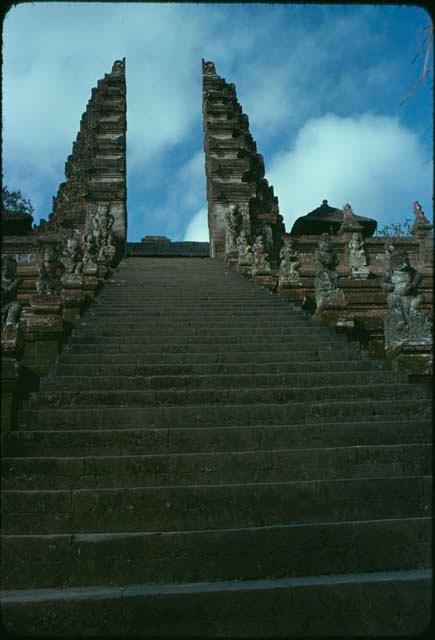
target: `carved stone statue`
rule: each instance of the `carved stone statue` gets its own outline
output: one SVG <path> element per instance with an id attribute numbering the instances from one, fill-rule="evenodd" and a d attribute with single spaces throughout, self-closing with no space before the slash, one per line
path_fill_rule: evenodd
<path id="1" fill-rule="evenodd" d="M 348 203 L 344 205 L 342 209 L 343 213 L 343 222 L 348 222 L 353 220 L 354 218 L 354 213 L 352 208 L 350 204 Z"/>
<path id="2" fill-rule="evenodd" d="M 351 272 L 352 278 L 367 278 L 369 274 L 368 262 L 361 233 L 355 232 L 348 244 L 349 252 L 349 265 Z"/>
<path id="3" fill-rule="evenodd" d="M 317 310 L 324 308 L 345 305 L 345 300 L 344 293 L 339 286 L 339 275 L 336 269 L 339 261 L 336 252 L 328 234 L 323 232 L 319 240 L 319 245 L 316 254 L 316 271 L 314 281 L 315 294 Z"/>
<path id="4" fill-rule="evenodd" d="M 66 243 L 64 247 L 61 260 L 65 268 L 65 274 L 69 276 L 75 275 L 79 275 L 82 273 L 83 265 L 83 253 L 79 235 L 76 230 L 73 236 L 66 239 Z"/>
<path id="5" fill-rule="evenodd" d="M 252 266 L 254 260 L 252 252 L 252 248 L 249 242 L 248 236 L 245 229 L 243 227 L 237 240 L 239 259 L 239 264 L 242 266 Z"/>
<path id="6" fill-rule="evenodd" d="M 279 255 L 280 259 L 279 280 L 279 286 L 288 284 L 297 285 L 302 285 L 299 271 L 300 263 L 298 255 L 295 249 L 295 243 L 293 239 L 289 237 L 284 237 L 284 244 L 281 249 Z"/>
<path id="7" fill-rule="evenodd" d="M 390 270 L 381 283 L 382 287 L 388 291 L 387 300 L 388 308 L 384 318 L 385 346 L 388 349 L 404 342 L 420 342 L 427 343 L 431 341 L 431 320 L 419 308 L 423 300 L 423 296 L 417 293 L 417 288 L 421 281 L 422 275 L 410 265 L 409 258 L 406 252 L 397 251 L 391 256 Z"/>
<path id="8" fill-rule="evenodd" d="M 232 252 L 237 251 L 237 239 L 239 234 L 242 221 L 241 215 L 238 206 L 234 204 L 231 204 L 225 214 L 226 231 L 225 240 L 225 253 L 227 254 Z"/>
<path id="9" fill-rule="evenodd" d="M 253 257 L 253 262 L 252 275 L 256 274 L 269 273 L 271 269 L 269 261 L 269 255 L 266 250 L 263 237 L 260 235 L 258 235 L 252 247 Z"/>
<path id="10" fill-rule="evenodd" d="M 1 301 L 1 306 L 2 326 L 11 326 L 16 327 L 18 326 L 21 313 L 21 306 L 17 299 L 17 291 L 21 280 L 16 277 L 17 263 L 15 258 L 8 254 L 2 257 L 2 278 Z"/>
<path id="11" fill-rule="evenodd" d="M 40 258 L 38 270 L 39 275 L 36 281 L 36 288 L 39 295 L 55 295 L 59 294 L 61 287 L 61 266 L 59 260 L 59 255 L 58 248 L 53 245 L 47 245 L 42 248 L 42 255 Z"/>
<path id="12" fill-rule="evenodd" d="M 421 205 L 418 201 L 415 201 L 413 205 L 413 210 L 415 219 L 414 222 L 414 226 L 421 225 L 430 225 L 430 223 L 428 219 L 425 215 Z"/>

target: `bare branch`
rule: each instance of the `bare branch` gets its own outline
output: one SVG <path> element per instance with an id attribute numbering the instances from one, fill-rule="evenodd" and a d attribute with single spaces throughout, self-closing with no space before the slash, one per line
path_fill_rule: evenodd
<path id="1" fill-rule="evenodd" d="M 410 97 L 414 94 L 420 84 L 424 82 L 428 75 L 431 68 L 429 65 L 430 55 L 433 47 L 434 29 L 433 23 L 424 28 L 427 32 L 421 44 L 420 48 L 413 61 L 414 63 L 419 58 L 423 51 L 425 51 L 422 73 L 406 96 L 402 100 L 400 103 L 401 105 Z"/>

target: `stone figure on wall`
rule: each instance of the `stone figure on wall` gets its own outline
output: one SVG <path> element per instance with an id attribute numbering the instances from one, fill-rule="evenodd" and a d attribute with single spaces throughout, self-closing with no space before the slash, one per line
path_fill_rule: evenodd
<path id="1" fill-rule="evenodd" d="M 269 261 L 269 255 L 266 251 L 264 240 L 262 235 L 257 235 L 256 239 L 252 247 L 253 259 L 253 263 L 252 274 L 270 273 L 271 267 Z"/>
<path id="2" fill-rule="evenodd" d="M 385 346 L 388 349 L 404 342 L 420 342 L 427 343 L 431 341 L 431 320 L 419 309 L 424 297 L 416 292 L 423 276 L 410 265 L 408 253 L 397 251 L 392 255 L 389 272 L 381 283 L 382 287 L 388 291 L 387 300 L 388 308 L 384 318 Z"/>
<path id="3" fill-rule="evenodd" d="M 79 233 L 76 231 L 72 237 L 67 238 L 63 251 L 61 260 L 64 266 L 66 275 L 70 276 L 73 275 L 79 275 L 82 273 L 83 265 L 83 251 L 81 245 Z"/>
<path id="4" fill-rule="evenodd" d="M 351 272 L 351 276 L 354 278 L 367 278 L 369 274 L 368 262 L 361 233 L 359 232 L 354 232 L 348 244 L 349 252 L 349 265 Z"/>
<path id="5" fill-rule="evenodd" d="M 298 254 L 295 248 L 295 241 L 289 237 L 285 237 L 284 242 L 279 255 L 280 259 L 279 280 L 279 286 L 288 284 L 295 285 L 301 285 L 301 278 L 299 272 L 300 262 Z"/>
<path id="6" fill-rule="evenodd" d="M 47 245 L 42 248 L 42 254 L 39 261 L 38 272 L 38 277 L 36 281 L 36 287 L 38 295 L 58 295 L 61 288 L 61 266 L 59 260 L 59 254 L 57 246 L 53 245 Z"/>
<path id="7" fill-rule="evenodd" d="M 252 252 L 252 248 L 249 242 L 249 239 L 245 228 L 242 228 L 239 236 L 237 240 L 239 258 L 238 259 L 240 266 L 252 266 L 254 260 Z"/>
<path id="8" fill-rule="evenodd" d="M 328 307 L 341 306 L 345 304 L 344 292 L 339 288 L 339 275 L 336 269 L 339 261 L 334 247 L 331 241 L 328 233 L 323 233 L 319 240 L 319 244 L 315 259 L 316 265 L 316 269 L 314 281 L 315 294 L 317 310 Z"/>
<path id="9" fill-rule="evenodd" d="M 17 291 L 21 280 L 17 276 L 17 260 L 12 256 L 8 254 L 2 256 L 2 277 L 1 300 L 1 308 L 2 326 L 11 326 L 16 327 L 18 326 L 21 313 L 21 306 L 17 299 Z"/>
<path id="10" fill-rule="evenodd" d="M 225 238 L 225 253 L 227 254 L 232 252 L 237 251 L 237 240 L 240 230 L 242 220 L 241 219 L 241 215 L 238 206 L 234 204 L 231 204 L 225 214 L 226 231 Z"/>

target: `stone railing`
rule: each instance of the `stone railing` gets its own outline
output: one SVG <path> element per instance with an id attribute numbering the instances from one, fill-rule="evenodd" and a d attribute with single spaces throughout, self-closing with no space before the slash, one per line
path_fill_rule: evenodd
<path id="1" fill-rule="evenodd" d="M 109 205 L 90 205 L 86 224 L 82 230 L 62 229 L 56 233 L 35 233 L 25 237 L 10 236 L 3 239 L 2 248 L 2 329 L 1 346 L 2 368 L 2 435 L 14 425 L 17 407 L 25 402 L 29 393 L 38 389 L 40 378 L 46 374 L 57 359 L 64 341 L 78 322 L 86 306 L 92 302 L 106 279 L 110 278 L 114 264 L 115 250 L 111 228 L 113 221 Z"/>
<path id="2" fill-rule="evenodd" d="M 260 235 L 250 237 L 242 225 L 236 226 L 237 206 L 229 205 L 226 216 L 226 264 L 291 302 L 314 314 L 323 322 L 347 334 L 351 340 L 356 340 L 373 355 L 390 358 L 393 368 L 405 367 L 416 379 L 432 374 L 431 337 L 431 320 L 433 313 L 433 274 L 432 227 L 424 216 L 416 219 L 410 236 L 395 238 L 372 237 L 364 239 L 348 205 L 342 208 L 347 212 L 337 236 L 293 236 L 282 234 L 278 261 L 267 252 L 264 238 Z"/>

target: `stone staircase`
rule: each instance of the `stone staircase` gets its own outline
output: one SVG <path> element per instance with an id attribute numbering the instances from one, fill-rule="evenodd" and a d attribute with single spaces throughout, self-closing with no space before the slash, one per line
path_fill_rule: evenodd
<path id="1" fill-rule="evenodd" d="M 20 414 L 18 429 L 8 435 L 3 464 L 3 625 L 12 634 L 73 637 L 252 637 L 403 634 L 420 632 L 429 624 L 431 595 L 431 402 L 428 388 L 391 374 L 384 362 L 369 359 L 345 339 L 212 259 L 130 258 L 123 261 L 62 352 L 55 368 Z"/>

